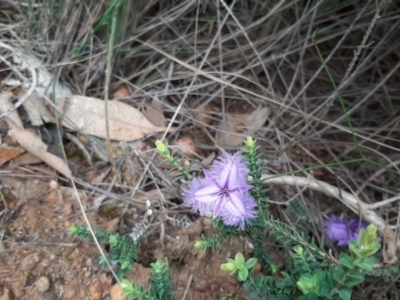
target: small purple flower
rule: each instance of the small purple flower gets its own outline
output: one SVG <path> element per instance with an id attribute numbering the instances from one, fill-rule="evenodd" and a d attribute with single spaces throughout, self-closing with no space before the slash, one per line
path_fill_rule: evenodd
<path id="1" fill-rule="evenodd" d="M 324 222 L 324 231 L 328 238 L 332 240 L 337 241 L 339 246 L 345 246 L 350 244 L 350 240 L 357 240 L 359 231 L 363 228 L 365 229 L 368 225 L 366 222 L 362 221 L 360 222 L 357 218 L 350 221 L 343 221 L 340 217 L 333 215 L 330 219 Z"/>
<path id="2" fill-rule="evenodd" d="M 256 210 L 255 212 L 256 203 L 252 196 L 247 191 L 253 187 L 246 182 L 249 171 L 243 158 L 240 152 L 233 154 L 223 154 L 214 162 L 209 171 L 204 170 L 205 178 L 201 180 L 195 177 L 189 184 L 189 189 L 184 192 L 184 204 L 192 207 L 194 211 L 198 211 L 202 215 L 210 215 L 212 212 L 213 218 L 221 217 L 225 224 L 231 226 L 237 226 L 243 230 L 246 223 L 250 220 L 256 218 Z"/>

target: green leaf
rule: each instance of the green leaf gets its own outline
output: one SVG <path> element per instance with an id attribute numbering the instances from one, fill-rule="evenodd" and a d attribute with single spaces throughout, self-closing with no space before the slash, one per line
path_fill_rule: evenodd
<path id="1" fill-rule="evenodd" d="M 311 277 L 308 273 L 307 275 L 302 275 L 298 281 L 296 282 L 297 286 L 303 293 L 303 294 L 307 294 L 318 289 L 318 280 L 316 275 L 315 274 Z"/>
<path id="2" fill-rule="evenodd" d="M 357 285 L 361 283 L 365 280 L 365 278 L 362 274 L 358 273 L 355 273 L 351 274 L 346 277 L 345 284 L 348 287 L 352 287 Z"/>
<path id="3" fill-rule="evenodd" d="M 247 269 L 250 269 L 251 268 L 256 264 L 257 260 L 256 258 L 250 258 L 250 259 L 246 261 L 245 265 Z"/>
<path id="4" fill-rule="evenodd" d="M 134 283 L 132 283 L 125 279 L 122 280 L 120 285 L 123 291 L 124 295 L 129 294 L 127 293 L 132 293 L 135 289 Z"/>
<path id="5" fill-rule="evenodd" d="M 308 296 L 307 299 L 310 300 L 318 300 L 319 298 L 319 297 L 316 293 L 312 292 L 311 292 L 306 296 Z"/>
<path id="6" fill-rule="evenodd" d="M 356 241 L 352 240 L 351 239 L 349 246 L 349 250 L 351 255 L 353 259 L 354 260 L 358 258 L 361 258 L 361 255 L 358 250 L 358 245 Z"/>
<path id="7" fill-rule="evenodd" d="M 252 283 L 249 281 L 245 281 L 243 284 L 243 288 L 245 289 L 249 289 L 251 287 Z"/>
<path id="8" fill-rule="evenodd" d="M 346 287 L 341 287 L 338 291 L 338 293 L 341 299 L 344 300 L 351 300 L 351 293 L 352 293 L 351 289 L 350 289 Z"/>
<path id="9" fill-rule="evenodd" d="M 342 265 L 346 267 L 346 268 L 351 269 L 353 268 L 353 264 L 352 266 L 353 261 L 351 257 L 346 253 L 341 251 L 339 260 L 341 264 Z"/>
<path id="10" fill-rule="evenodd" d="M 381 276 L 383 272 L 382 268 L 381 268 L 374 270 L 374 276 L 378 276 L 377 277 Z"/>
<path id="11" fill-rule="evenodd" d="M 258 296 L 259 292 L 258 290 L 255 290 L 249 293 L 249 294 L 251 298 L 256 298 Z"/>
<path id="12" fill-rule="evenodd" d="M 247 279 L 248 275 L 248 269 L 246 268 L 244 268 L 240 270 L 238 274 L 238 277 L 240 281 L 245 281 Z"/>
<path id="13" fill-rule="evenodd" d="M 333 278 L 336 282 L 341 284 L 343 285 L 345 284 L 343 280 L 343 273 L 338 270 L 334 270 L 333 274 Z"/>
<path id="14" fill-rule="evenodd" d="M 121 269 L 127 269 L 131 267 L 131 263 L 128 261 L 124 261 L 121 265 Z"/>
<path id="15" fill-rule="evenodd" d="M 356 262 L 356 266 L 360 268 L 361 269 L 366 270 L 368 272 L 372 272 L 373 268 L 371 263 L 369 262 L 364 261 L 362 262 Z"/>
<path id="16" fill-rule="evenodd" d="M 236 264 L 235 261 L 232 260 L 228 258 L 228 263 L 222 264 L 221 265 L 221 270 L 223 271 L 230 272 L 230 276 L 231 275 L 235 274 L 238 269 Z"/>
<path id="17" fill-rule="evenodd" d="M 243 256 L 239 251 L 235 256 L 235 262 L 240 265 L 243 266 L 245 265 L 245 260 Z"/>
<path id="18" fill-rule="evenodd" d="M 363 248 L 367 248 L 368 247 L 375 242 L 377 235 L 377 226 L 373 224 L 371 224 L 365 229 L 361 229 L 359 233 L 359 237 L 358 239 L 359 243 Z"/>
<path id="19" fill-rule="evenodd" d="M 390 276 L 392 272 L 391 271 L 389 268 L 383 268 L 383 274 L 387 276 Z"/>
<path id="20" fill-rule="evenodd" d="M 322 287 L 320 291 L 320 295 L 326 299 L 331 299 L 333 298 L 331 294 L 330 293 L 330 289 L 329 289 L 326 287 Z"/>
<path id="21" fill-rule="evenodd" d="M 79 231 L 79 228 L 77 226 L 73 225 L 71 226 L 70 226 L 68 230 L 69 230 L 70 233 L 75 234 Z"/>
<path id="22" fill-rule="evenodd" d="M 373 243 L 369 245 L 369 247 L 362 250 L 361 251 L 362 256 L 367 257 L 374 255 L 380 248 L 381 245 L 378 243 Z"/>
<path id="23" fill-rule="evenodd" d="M 112 234 L 111 236 L 110 234 L 109 240 L 109 244 L 114 247 L 116 247 L 118 244 L 118 235 L 114 234 Z"/>

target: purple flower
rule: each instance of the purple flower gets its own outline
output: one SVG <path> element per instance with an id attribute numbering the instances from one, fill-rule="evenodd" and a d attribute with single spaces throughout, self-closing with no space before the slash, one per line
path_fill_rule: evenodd
<path id="1" fill-rule="evenodd" d="M 246 223 L 252 219 L 256 218 L 256 210 L 255 212 L 256 203 L 252 196 L 247 191 L 253 187 L 246 182 L 249 171 L 243 158 L 240 152 L 233 154 L 223 154 L 214 162 L 209 171 L 204 170 L 205 178 L 203 179 L 195 178 L 190 182 L 188 190 L 184 191 L 184 204 L 190 206 L 201 215 L 210 215 L 212 212 L 213 218 L 221 217 L 225 224 L 231 226 L 237 226 L 243 230 Z"/>
<path id="2" fill-rule="evenodd" d="M 344 246 L 349 245 L 350 240 L 357 240 L 360 229 L 365 228 L 369 225 L 363 221 L 360 222 L 357 218 L 350 221 L 343 221 L 340 217 L 333 215 L 330 219 L 324 222 L 324 231 L 328 238 L 332 240 L 337 241 L 339 246 Z"/>

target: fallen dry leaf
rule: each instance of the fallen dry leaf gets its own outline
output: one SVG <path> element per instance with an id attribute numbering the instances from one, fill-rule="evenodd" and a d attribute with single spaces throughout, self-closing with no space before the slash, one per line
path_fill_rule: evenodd
<path id="1" fill-rule="evenodd" d="M 71 176 L 71 172 L 68 167 L 64 160 L 48 152 L 47 151 L 47 145 L 43 143 L 40 137 L 29 131 L 23 128 L 23 125 L 16 110 L 9 115 L 10 116 L 6 120 L 10 129 L 8 134 L 15 138 L 20 145 L 29 152 L 33 154 L 62 174 L 69 179 Z M 1 94 L 0 95 L 0 111 L 6 111 L 12 107 L 11 99 L 13 94 L 10 92 L 6 92 Z"/>
<path id="2" fill-rule="evenodd" d="M 64 112 L 65 116 L 77 125 L 77 128 L 71 124 L 64 118 L 62 122 L 63 126 L 75 130 L 79 130 L 87 134 L 105 139 L 107 137 L 106 128 L 105 101 L 94 98 L 75 95 L 70 97 L 56 99 L 56 105 Z M 131 141 L 139 139 L 149 134 L 156 132 L 162 132 L 166 130 L 165 126 L 156 126 L 146 119 L 143 114 L 136 109 L 124 103 L 117 101 L 108 101 L 108 114 L 110 139 L 120 141 Z"/>
<path id="3" fill-rule="evenodd" d="M 12 163 L 13 165 L 18 166 L 29 165 L 38 164 L 42 162 L 41 160 L 31 153 L 27 152 L 26 152 L 21 155 L 15 158 Z"/>
<path id="4" fill-rule="evenodd" d="M 270 112 L 270 108 L 265 107 L 248 114 L 228 115 L 227 114 L 223 122 L 220 123 L 217 129 L 216 134 L 216 141 L 219 146 L 224 147 L 232 147 L 237 146 L 242 144 L 246 136 L 252 136 L 257 130 L 261 128 L 268 118 Z"/>
<path id="5" fill-rule="evenodd" d="M 31 122 L 35 126 L 39 126 L 44 124 L 44 122 L 50 123 L 55 123 L 54 117 L 47 108 L 41 96 L 35 91 L 28 100 L 27 100 L 22 104 L 28 115 Z M 18 94 L 19 98 L 23 97 L 27 91 L 26 89 L 22 89 Z"/>
<path id="6" fill-rule="evenodd" d="M 25 152 L 25 150 L 21 148 L 17 147 L 11 147 L 4 144 L 3 144 L 1 145 L 0 146 L 0 166 L 4 164 L 6 162 L 17 157 L 23 153 Z"/>
<path id="7" fill-rule="evenodd" d="M 71 176 L 71 172 L 68 167 L 64 160 L 48 152 L 47 151 L 47 146 L 38 136 L 31 132 L 24 129 L 14 128 L 8 133 L 15 137 L 20 145 L 28 151 L 36 156 L 62 174 L 69 179 Z"/>
<path id="8" fill-rule="evenodd" d="M 166 123 L 166 121 L 163 113 L 162 106 L 161 102 L 156 100 L 152 100 L 151 104 L 143 114 L 153 125 L 158 126 L 165 127 Z"/>

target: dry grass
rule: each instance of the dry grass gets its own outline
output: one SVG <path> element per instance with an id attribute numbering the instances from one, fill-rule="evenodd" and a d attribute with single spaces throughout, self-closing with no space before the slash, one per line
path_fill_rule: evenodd
<path id="1" fill-rule="evenodd" d="M 161 101 L 168 123 L 178 129 L 167 138 L 171 145 L 181 136 L 193 137 L 200 158 L 220 150 L 215 141 L 216 124 L 223 121 L 226 113 L 256 109 L 262 106 L 269 106 L 274 113 L 269 120 L 254 136 L 259 142 L 270 173 L 283 173 L 321 165 L 325 167 L 302 172 L 304 176 L 312 176 L 355 194 L 365 202 L 370 203 L 396 196 L 399 190 L 400 158 L 400 71 L 400 32 L 399 3 L 386 1 L 276 1 L 210 1 L 98 1 L 36 1 L 33 6 L 22 1 L 0 1 L 0 40 L 37 56 L 47 64 L 48 68 L 77 94 L 104 98 L 107 63 L 107 47 L 112 37 L 115 45 L 109 90 L 110 94 L 123 84 L 132 94 L 123 100 L 139 108 L 148 107 L 151 100 Z M 271 188 L 271 200 L 284 202 L 294 197 L 306 203 L 313 223 L 332 213 L 352 214 L 343 204 L 315 193 L 289 187 Z M 117 189 L 109 190 L 101 186 L 94 186 L 77 179 L 82 187 L 102 193 L 110 198 L 130 200 L 137 190 L 145 190 L 150 185 L 174 189 L 172 183 L 164 183 L 157 179 L 168 180 L 157 172 L 157 164 L 148 167 L 148 161 L 141 161 L 145 171 L 135 187 L 121 183 Z M 329 78 L 318 55 L 312 37 L 318 29 L 316 43 L 337 85 L 341 84 L 358 48 L 359 57 L 340 90 L 352 125 L 351 129 Z M 399 208 L 398 201 L 376 211 L 397 229 Z M 110 37 L 108 24 L 112 19 L 107 13 L 113 2 L 120 3 L 117 36 Z M 395 285 L 387 286 L 377 282 L 363 291 L 368 295 L 377 289 L 392 299 L 397 299 Z M 195 114 L 203 111 L 208 104 L 217 109 L 211 116 L 214 122 L 207 124 L 194 118 Z M 357 48 L 363 40 L 381 2 L 382 8 L 365 47 Z M 184 210 L 177 204 L 165 202 L 165 210 Z M 359 148 L 367 160 L 356 163 L 339 163 L 361 158 Z M 280 218 L 290 218 L 285 209 L 278 205 Z M 310 226 L 316 237 L 320 236 L 317 224 Z M 352 132 L 360 145 L 358 150 Z"/>

